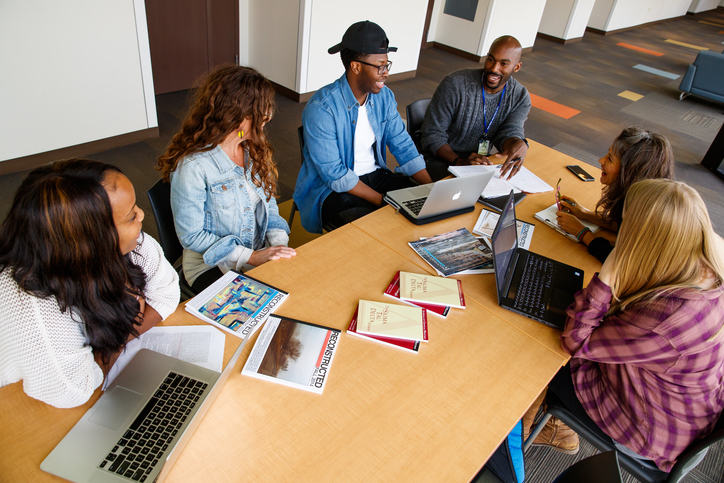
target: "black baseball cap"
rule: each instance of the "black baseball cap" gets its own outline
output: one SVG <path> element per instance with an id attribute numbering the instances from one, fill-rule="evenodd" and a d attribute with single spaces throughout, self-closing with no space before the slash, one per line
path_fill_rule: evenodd
<path id="1" fill-rule="evenodd" d="M 384 54 L 397 51 L 397 47 L 389 47 L 389 41 L 383 29 L 378 24 L 368 21 L 357 22 L 348 28 L 343 37 L 342 42 L 328 49 L 328 54 L 335 54 L 346 48 L 364 54 Z"/>

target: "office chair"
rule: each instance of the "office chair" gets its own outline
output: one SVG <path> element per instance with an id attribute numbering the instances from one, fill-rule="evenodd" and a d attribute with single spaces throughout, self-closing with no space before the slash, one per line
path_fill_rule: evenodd
<path id="1" fill-rule="evenodd" d="M 609 451 L 591 456 L 577 462 L 562 472 L 552 483 L 577 483 L 581 482 L 592 483 L 621 483 L 622 481 L 618 459 L 618 453 L 614 451 Z"/>
<path id="2" fill-rule="evenodd" d="M 301 164 L 305 163 L 304 162 L 304 153 L 303 155 L 304 147 L 304 135 L 303 126 L 299 126 L 297 130 L 299 146 L 300 146 Z M 288 221 L 288 224 L 291 230 L 295 212 L 299 210 L 298 209 L 295 201 L 292 199 L 292 205 Z"/>
<path id="3" fill-rule="evenodd" d="M 406 108 L 407 130 L 418 150 L 418 152 L 421 148 L 420 143 L 420 130 L 426 111 L 431 100 L 430 98 L 426 98 L 417 100 L 407 106 Z"/>
<path id="4" fill-rule="evenodd" d="M 304 164 L 304 131 L 303 126 L 299 126 L 297 130 L 299 146 L 300 146 L 301 164 Z M 294 217 L 295 212 L 298 211 L 298 208 L 295 201 L 293 201 L 288 221 L 289 226 L 291 230 L 291 228 Z M 337 227 L 328 223 L 323 225 L 323 231 L 329 232 L 333 230 Z"/>
<path id="5" fill-rule="evenodd" d="M 618 459 L 621 466 L 642 483 L 678 483 L 685 474 L 699 463 L 710 446 L 724 439 L 724 412 L 719 418 L 712 432 L 705 437 L 693 442 L 679 457 L 675 465 L 669 473 L 662 471 L 650 460 L 640 460 L 619 452 Z M 545 399 L 547 410 L 543 418 L 535 427 L 526 441 L 524 449 L 529 447 L 543 428 L 552 415 L 557 417 L 600 451 L 604 452 L 617 451 L 613 440 L 597 427 L 593 430 L 583 423 L 568 410 L 563 402 L 549 390 Z"/>
<path id="6" fill-rule="evenodd" d="M 182 295 L 187 298 L 191 298 L 197 295 L 186 280 L 180 263 L 176 263 L 181 257 L 183 253 L 183 248 L 176 234 L 171 207 L 170 198 L 170 183 L 167 183 L 160 179 L 146 192 L 149 199 L 156 224 L 159 238 L 158 240 L 164 252 L 166 258 L 174 267 L 179 274 L 179 282 Z"/>

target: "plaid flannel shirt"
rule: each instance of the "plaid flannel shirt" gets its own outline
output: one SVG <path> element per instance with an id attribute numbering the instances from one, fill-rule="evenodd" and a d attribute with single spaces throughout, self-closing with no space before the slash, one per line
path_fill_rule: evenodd
<path id="1" fill-rule="evenodd" d="M 588 414 L 610 437 L 641 455 L 651 459 L 664 471 L 670 471 L 679 455 L 695 440 L 711 432 L 724 405 L 724 284 L 712 290 L 683 289 L 628 307 L 624 311 L 605 317 L 612 299 L 611 289 L 595 275 L 588 286 L 576 294 L 575 302 L 567 310 L 568 318 L 561 339 L 562 348 L 572 355 L 571 372 L 577 396 Z"/>

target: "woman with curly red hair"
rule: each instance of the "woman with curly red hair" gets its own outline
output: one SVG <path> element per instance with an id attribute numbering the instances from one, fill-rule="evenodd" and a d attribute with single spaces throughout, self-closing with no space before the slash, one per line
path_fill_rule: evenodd
<path id="1" fill-rule="evenodd" d="M 272 159 L 273 150 L 262 129 L 274 114 L 274 91 L 270 81 L 252 68 L 230 65 L 215 68 L 198 88 L 191 111 L 158 163 L 164 179 L 171 182 L 171 201 L 176 231 L 184 248 L 183 269 L 187 281 L 197 292 L 209 285 L 225 272 L 232 269 L 242 271 L 272 260 L 294 256 L 297 252 L 287 247 L 289 228 L 286 222 L 279 214 L 275 199 L 277 168 Z"/>

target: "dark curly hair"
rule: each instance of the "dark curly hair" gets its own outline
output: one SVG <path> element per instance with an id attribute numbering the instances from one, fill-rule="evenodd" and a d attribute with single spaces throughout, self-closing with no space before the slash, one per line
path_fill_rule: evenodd
<path id="1" fill-rule="evenodd" d="M 146 282 L 143 270 L 132 262 L 130 254 L 122 255 L 110 201 L 103 183 L 109 174 L 121 172 L 118 168 L 101 162 L 79 159 L 71 159 L 50 164 L 33 170 L 22 183 L 15 195 L 10 211 L 0 228 L 0 270 L 11 270 L 11 276 L 22 290 L 39 298 L 55 297 L 62 312 L 69 311 L 72 317 L 82 324 L 89 344 L 104 364 L 108 364 L 112 355 L 122 349 L 130 335 L 138 336 L 136 327 L 141 325 L 140 305 L 136 297 L 144 293 Z"/>
<path id="2" fill-rule="evenodd" d="M 163 180 L 168 181 L 171 173 L 176 170 L 180 162 L 185 156 L 198 152 L 209 151 L 219 144 L 231 133 L 238 129 L 240 123 L 248 117 L 251 122 L 251 138 L 242 142 L 251 157 L 251 177 L 256 185 L 263 188 L 269 201 L 275 194 L 278 174 L 276 166 L 272 159 L 273 149 L 263 132 L 262 125 L 273 116 L 275 107 L 273 86 L 267 78 L 252 68 L 234 65 L 221 65 L 210 72 L 195 93 L 194 102 L 179 132 L 174 136 L 165 153 L 159 157 L 157 167 L 162 173 Z"/>
<path id="3" fill-rule="evenodd" d="M 625 195 L 631 185 L 641 180 L 662 178 L 674 180 L 674 157 L 672 148 L 667 138 L 657 133 L 649 131 L 637 126 L 632 126 L 623 130 L 612 144 L 612 151 L 620 160 L 620 171 L 616 180 L 603 188 L 602 196 L 596 206 L 596 212 L 600 214 L 607 223 L 620 223 L 623 210 Z"/>

